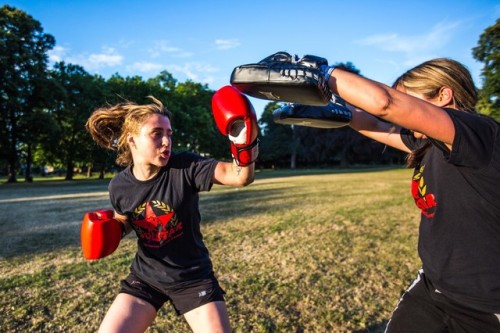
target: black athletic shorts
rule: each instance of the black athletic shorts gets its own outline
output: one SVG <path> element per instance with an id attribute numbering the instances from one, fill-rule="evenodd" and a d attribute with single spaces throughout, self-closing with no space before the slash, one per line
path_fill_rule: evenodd
<path id="1" fill-rule="evenodd" d="M 386 333 L 398 333 L 402 332 L 423 333 L 441 333 L 445 332 L 456 333 L 496 333 L 500 332 L 500 316 L 497 314 L 482 312 L 457 303 L 447 297 L 438 290 L 434 288 L 431 282 L 426 277 L 423 271 L 420 271 L 417 278 L 407 291 L 404 293 L 387 326 Z"/>
<path id="2" fill-rule="evenodd" d="M 161 291 L 151 286 L 138 278 L 131 272 L 127 278 L 121 281 L 121 286 L 120 293 L 126 293 L 134 296 L 146 301 L 154 306 L 157 312 L 161 308 L 166 301 L 170 301 L 178 315 L 182 315 L 187 312 L 208 303 L 218 301 L 225 301 L 224 296 L 225 292 L 219 285 L 218 281 L 213 275 L 206 279 L 195 281 L 189 284 L 185 284 L 181 287 L 172 288 Z"/>

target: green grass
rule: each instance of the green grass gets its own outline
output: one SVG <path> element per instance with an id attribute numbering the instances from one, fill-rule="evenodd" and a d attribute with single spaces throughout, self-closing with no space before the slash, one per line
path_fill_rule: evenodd
<path id="1" fill-rule="evenodd" d="M 347 172 L 327 170 L 260 171 L 254 184 L 242 189 L 214 186 L 213 191 L 201 194 L 202 228 L 220 282 L 225 291 L 231 321 L 235 332 L 381 332 L 401 294 L 415 275 L 420 263 L 416 253 L 418 214 L 409 193 L 410 170 L 359 170 Z M 120 279 L 126 276 L 136 248 L 135 236 L 127 236 L 113 255 L 95 262 L 87 262 L 82 258 L 79 246 L 79 230 L 81 218 L 86 211 L 110 207 L 107 195 L 107 181 L 79 181 L 6 185 L 0 187 L 0 312 L 0 332 L 91 332 L 96 330 L 118 290 Z M 165 305 L 148 332 L 190 332 L 183 318 L 176 317 L 170 305 Z"/>

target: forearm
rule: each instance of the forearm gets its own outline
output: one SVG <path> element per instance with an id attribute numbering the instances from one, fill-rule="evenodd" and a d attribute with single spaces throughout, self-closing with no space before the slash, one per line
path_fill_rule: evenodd
<path id="1" fill-rule="evenodd" d="M 331 89 L 350 104 L 388 123 L 420 133 L 437 140 L 451 145 L 455 134 L 454 124 L 448 114 L 438 105 L 436 105 L 431 102 L 392 88 L 384 84 L 367 79 L 355 74 L 340 69 L 336 69 L 332 72 L 328 82 Z M 400 147 L 400 143 L 396 142 L 397 149 Z"/>
<path id="2" fill-rule="evenodd" d="M 238 187 L 242 187 L 246 186 L 250 184 L 254 181 L 255 169 L 255 163 L 252 163 L 246 166 L 239 166 L 233 159 L 233 162 L 219 162 L 215 170 L 213 180 L 214 184 L 224 185 Z"/>
<path id="3" fill-rule="evenodd" d="M 369 138 L 405 152 L 409 152 L 408 148 L 404 144 L 401 139 L 400 132 L 400 127 L 391 123 L 386 122 L 362 110 L 349 105 L 348 107 L 352 114 L 352 118 L 349 125 L 352 129 Z"/>
<path id="4" fill-rule="evenodd" d="M 383 119 L 387 117 L 388 113 L 387 112 L 391 106 L 394 100 L 392 94 L 393 89 L 380 83 L 340 69 L 335 69 L 331 74 L 328 82 L 331 90 L 336 94 L 343 98 L 346 102 L 375 116 Z"/>
<path id="5" fill-rule="evenodd" d="M 255 169 L 255 163 L 251 163 L 250 165 L 244 166 L 239 166 L 233 159 L 233 161 L 231 165 L 233 175 L 235 176 L 236 186 L 245 186 L 250 184 L 254 181 Z"/>
<path id="6" fill-rule="evenodd" d="M 124 237 L 132 231 L 132 229 L 131 225 L 128 221 L 128 218 L 124 215 L 118 214 L 115 210 L 114 214 L 114 218 L 121 223 L 122 223 L 123 227 L 123 234 L 122 238 Z"/>

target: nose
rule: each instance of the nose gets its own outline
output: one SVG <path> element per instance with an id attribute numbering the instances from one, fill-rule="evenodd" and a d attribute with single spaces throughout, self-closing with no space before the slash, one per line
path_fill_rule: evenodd
<path id="1" fill-rule="evenodd" d="M 171 138 L 167 135 L 164 135 L 162 139 L 162 145 L 167 146 L 169 146 L 170 142 L 171 142 Z"/>

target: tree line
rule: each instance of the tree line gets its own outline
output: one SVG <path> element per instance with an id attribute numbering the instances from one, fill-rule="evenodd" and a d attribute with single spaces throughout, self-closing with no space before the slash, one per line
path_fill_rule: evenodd
<path id="1" fill-rule="evenodd" d="M 172 114 L 172 125 L 174 129 L 174 150 L 196 152 L 202 155 L 219 159 L 229 159 L 228 140 L 217 131 L 210 109 L 213 92 L 207 85 L 191 81 L 179 82 L 168 71 L 163 71 L 153 78 L 145 79 L 139 76 L 124 77 L 117 73 L 106 79 L 99 75 L 91 75 L 80 65 L 58 62 L 49 67 L 48 52 L 55 47 L 55 38 L 43 32 L 42 24 L 26 13 L 7 4 L 0 8 L 0 175 L 7 174 L 7 182 L 15 182 L 21 174 L 26 181 L 32 181 L 32 174 L 44 174 L 46 166 L 52 166 L 64 174 L 67 181 L 73 179 L 75 172 L 98 172 L 100 176 L 117 168 L 114 163 L 115 155 L 96 146 L 84 128 L 86 122 L 92 111 L 99 107 L 129 101 L 139 104 L 151 102 L 146 96 L 153 96 L 162 101 Z M 359 135 L 348 127 L 330 130 L 274 124 L 271 113 L 281 105 L 271 101 L 266 106 L 259 120 L 261 128 L 258 167 L 269 167 L 336 166 L 347 167 L 358 164 L 403 164 L 404 157 L 401 153 Z M 484 83 L 480 93 L 481 98 L 477 109 L 500 120 L 499 81 L 500 69 L 499 44 L 500 19 L 480 36 L 479 43 L 473 50 L 474 57 L 485 64 L 483 71 Z M 338 64 L 360 74 L 352 63 Z"/>

